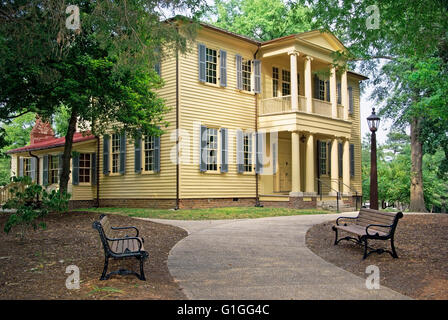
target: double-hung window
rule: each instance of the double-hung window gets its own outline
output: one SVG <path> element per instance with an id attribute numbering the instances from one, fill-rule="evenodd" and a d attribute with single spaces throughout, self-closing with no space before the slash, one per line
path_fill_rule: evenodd
<path id="1" fill-rule="evenodd" d="M 217 51 L 213 49 L 207 48 L 206 49 L 206 82 L 216 84 L 217 82 Z"/>
<path id="2" fill-rule="evenodd" d="M 324 174 L 323 175 L 327 174 L 327 144 L 325 141 L 321 141 L 320 144 L 320 155 L 319 162 L 320 170 L 320 174 Z"/>
<path id="3" fill-rule="evenodd" d="M 319 79 L 319 99 L 321 100 L 325 100 L 325 81 Z"/>
<path id="4" fill-rule="evenodd" d="M 252 162 L 253 153 L 252 138 L 252 133 L 244 133 L 243 136 L 243 171 L 246 172 L 251 172 L 253 167 Z"/>
<path id="5" fill-rule="evenodd" d="M 23 158 L 23 167 L 24 165 L 23 171 L 23 175 L 31 177 L 31 170 L 32 172 L 31 163 L 31 158 Z"/>
<path id="6" fill-rule="evenodd" d="M 146 135 L 144 139 L 144 171 L 154 171 L 155 165 L 155 137 L 153 136 Z"/>
<path id="7" fill-rule="evenodd" d="M 51 184 L 55 184 L 59 183 L 59 156 L 55 155 L 50 155 L 49 158 L 49 183 Z"/>
<path id="8" fill-rule="evenodd" d="M 243 90 L 251 92 L 251 79 L 252 71 L 251 64 L 251 60 L 247 60 L 243 59 L 242 62 L 242 80 Z"/>
<path id="9" fill-rule="evenodd" d="M 119 172 L 120 164 L 120 135 L 118 134 L 112 134 L 111 144 L 112 148 L 111 147 L 112 165 L 112 173 L 117 173 Z"/>
<path id="10" fill-rule="evenodd" d="M 211 128 L 207 128 L 207 135 L 206 139 L 207 143 L 207 160 L 206 158 L 207 171 L 217 171 L 218 167 L 218 133 L 217 129 Z"/>
<path id="11" fill-rule="evenodd" d="M 277 67 L 273 67 L 272 74 L 272 83 L 273 97 L 277 97 L 278 96 L 279 82 L 279 70 Z"/>
<path id="12" fill-rule="evenodd" d="M 79 183 L 90 183 L 91 181 L 91 154 L 87 153 L 81 153 L 79 156 Z"/>
<path id="13" fill-rule="evenodd" d="M 291 94 L 291 76 L 290 71 L 286 70 L 282 70 L 282 96 L 287 96 Z"/>

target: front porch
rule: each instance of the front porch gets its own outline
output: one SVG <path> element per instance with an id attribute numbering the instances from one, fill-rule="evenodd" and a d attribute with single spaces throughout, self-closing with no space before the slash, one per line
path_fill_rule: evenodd
<path id="1" fill-rule="evenodd" d="M 320 133 L 316 134 L 304 131 L 275 131 L 266 134 L 265 164 L 269 165 L 260 177 L 260 202 L 270 206 L 300 208 L 327 208 L 342 209 L 346 207 L 357 207 L 356 199 L 362 194 L 351 185 L 351 176 L 350 145 L 348 139 Z"/>

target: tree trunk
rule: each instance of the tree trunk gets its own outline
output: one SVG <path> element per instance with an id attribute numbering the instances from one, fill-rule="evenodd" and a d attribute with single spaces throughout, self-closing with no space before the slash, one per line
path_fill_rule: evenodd
<path id="1" fill-rule="evenodd" d="M 424 200 L 423 185 L 422 162 L 423 155 L 422 148 L 422 143 L 420 140 L 420 130 L 421 118 L 413 117 L 410 124 L 411 130 L 411 173 L 410 206 L 409 210 L 412 212 L 427 212 Z"/>
<path id="2" fill-rule="evenodd" d="M 64 151 L 62 157 L 62 172 L 60 176 L 59 188 L 61 192 L 67 191 L 68 187 L 68 183 L 70 176 L 70 162 L 73 143 L 73 139 L 76 128 L 77 118 L 77 114 L 72 108 L 71 116 L 69 122 L 69 124 L 65 138 Z"/>

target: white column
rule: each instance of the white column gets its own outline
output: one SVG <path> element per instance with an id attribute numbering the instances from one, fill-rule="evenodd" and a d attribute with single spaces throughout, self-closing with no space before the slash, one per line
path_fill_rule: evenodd
<path id="1" fill-rule="evenodd" d="M 347 76 L 347 72 L 345 69 L 341 76 L 341 103 L 343 107 L 343 119 L 346 120 L 348 119 L 348 91 Z"/>
<path id="2" fill-rule="evenodd" d="M 315 161 L 314 142 L 314 138 L 312 134 L 309 134 L 306 144 L 306 186 L 305 191 L 308 193 L 314 193 L 315 191 Z"/>
<path id="3" fill-rule="evenodd" d="M 290 57 L 290 63 L 291 85 L 291 106 L 293 111 L 297 111 L 298 109 L 298 95 L 297 66 L 297 60 L 298 52 L 294 50 L 289 52 L 288 53 Z"/>
<path id="4" fill-rule="evenodd" d="M 331 193 L 333 194 L 337 193 L 333 190 L 338 190 L 338 181 L 339 177 L 338 162 L 338 140 L 335 138 L 332 139 L 331 150 L 331 189 L 332 187 Z"/>
<path id="5" fill-rule="evenodd" d="M 330 72 L 331 72 L 330 77 L 330 99 L 332 111 L 332 118 L 337 118 L 337 94 L 336 89 L 337 91 L 336 76 L 336 68 L 332 66 Z"/>
<path id="6" fill-rule="evenodd" d="M 291 134 L 291 148 L 292 156 L 291 154 L 292 161 L 292 165 L 291 169 L 292 173 L 292 187 L 291 191 L 290 196 L 297 196 L 301 195 L 300 190 L 300 147 L 299 132 L 294 130 Z"/>
<path id="7" fill-rule="evenodd" d="M 350 190 L 348 186 L 350 186 L 350 167 L 349 146 L 349 141 L 350 140 L 346 139 L 343 142 L 343 194 L 347 195 L 348 194 L 350 193 Z"/>
<path id="8" fill-rule="evenodd" d="M 312 113 L 312 87 L 311 66 L 311 62 L 314 58 L 307 56 L 305 57 L 304 72 L 304 85 L 305 89 L 306 105 L 306 112 L 308 113 Z"/>

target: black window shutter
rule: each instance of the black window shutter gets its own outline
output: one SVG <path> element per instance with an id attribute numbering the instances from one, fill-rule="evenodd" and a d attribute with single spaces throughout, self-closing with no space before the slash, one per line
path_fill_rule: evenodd
<path id="1" fill-rule="evenodd" d="M 158 136 L 154 138 L 154 145 L 155 143 L 154 150 L 154 172 L 160 172 L 160 144 L 161 138 L 162 137 Z"/>
<path id="2" fill-rule="evenodd" d="M 320 177 L 321 173 L 321 169 L 320 165 L 321 159 L 321 141 L 319 140 L 317 140 L 317 174 L 318 178 Z"/>
<path id="3" fill-rule="evenodd" d="M 31 160 L 31 178 L 33 182 L 35 182 L 37 181 L 36 177 L 37 169 L 37 159 L 34 157 L 32 157 Z"/>
<path id="4" fill-rule="evenodd" d="M 314 76 L 314 98 L 319 99 L 319 78 L 316 73 Z"/>
<path id="5" fill-rule="evenodd" d="M 227 52 L 223 50 L 220 50 L 220 85 L 224 87 L 228 86 L 227 85 Z"/>
<path id="6" fill-rule="evenodd" d="M 110 171 L 109 166 L 109 158 L 110 140 L 110 136 L 108 135 L 104 135 L 103 140 L 103 174 L 105 175 L 109 175 Z"/>
<path id="7" fill-rule="evenodd" d="M 353 89 L 350 85 L 348 88 L 349 102 L 349 113 L 351 114 L 353 113 L 354 101 L 353 93 Z"/>
<path id="8" fill-rule="evenodd" d="M 343 171 L 342 173 L 343 167 L 342 169 L 343 161 L 343 147 L 342 143 L 338 143 L 338 163 L 339 177 L 342 177 Z"/>
<path id="9" fill-rule="evenodd" d="M 238 173 L 243 173 L 244 171 L 244 163 L 243 136 L 243 132 L 240 130 L 238 130 L 237 133 L 237 169 Z"/>
<path id="10" fill-rule="evenodd" d="M 120 165 L 119 172 L 120 174 L 124 174 L 125 173 L 126 161 L 126 134 L 123 132 L 120 136 L 120 160 L 119 167 Z"/>
<path id="11" fill-rule="evenodd" d="M 142 167 L 142 149 L 141 151 L 142 144 L 142 140 L 141 136 L 135 139 L 134 150 L 134 167 L 135 173 L 141 173 Z"/>
<path id="12" fill-rule="evenodd" d="M 201 82 L 205 82 L 206 80 L 206 48 L 204 44 L 198 44 L 198 65 L 199 71 L 198 69 L 199 77 L 199 81 Z"/>
<path id="13" fill-rule="evenodd" d="M 49 163 L 49 157 L 48 155 L 44 155 L 43 160 L 43 182 L 42 182 L 44 186 L 48 185 L 49 175 L 48 169 Z"/>
<path id="14" fill-rule="evenodd" d="M 221 172 L 225 173 L 228 172 L 228 129 L 226 128 L 221 128 Z"/>
<path id="15" fill-rule="evenodd" d="M 327 143 L 328 149 L 328 153 L 327 151 L 328 157 L 328 170 L 327 170 L 329 175 L 331 176 L 331 156 L 332 142 L 334 141 L 330 141 Z"/>
<path id="16" fill-rule="evenodd" d="M 256 136 L 256 173 L 261 174 L 263 171 L 263 133 L 257 133 Z"/>
<path id="17" fill-rule="evenodd" d="M 326 82 L 326 99 L 329 103 L 330 101 L 330 82 L 328 79 Z"/>
<path id="18" fill-rule="evenodd" d="M 200 130 L 200 171 L 203 172 L 207 171 L 207 165 L 206 161 L 207 153 L 206 155 L 207 145 L 207 137 L 206 130 L 207 130 L 206 126 L 201 125 Z"/>
<path id="19" fill-rule="evenodd" d="M 19 157 L 19 161 L 18 162 L 19 166 L 18 171 L 18 175 L 19 177 L 23 177 L 24 173 L 24 159 L 23 157 Z"/>
<path id="20" fill-rule="evenodd" d="M 78 185 L 79 183 L 79 155 L 78 153 L 74 155 L 72 159 L 72 184 L 74 185 Z"/>
<path id="21" fill-rule="evenodd" d="M 350 144 L 350 149 L 349 147 L 350 153 L 350 173 L 351 177 L 354 177 L 355 175 L 355 166 L 354 149 L 354 144 Z"/>
<path id="22" fill-rule="evenodd" d="M 341 83 L 337 83 L 337 104 L 341 104 Z"/>

